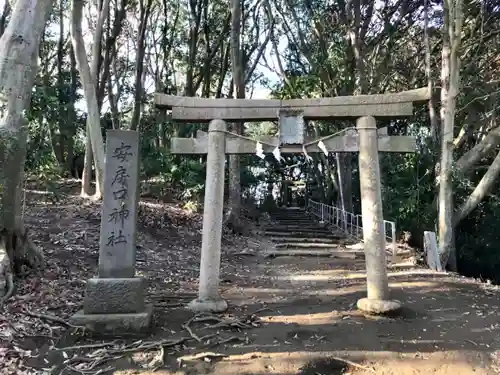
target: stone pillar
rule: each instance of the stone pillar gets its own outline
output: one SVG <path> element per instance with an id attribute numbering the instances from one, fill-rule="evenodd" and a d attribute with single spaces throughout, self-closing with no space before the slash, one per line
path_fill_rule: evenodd
<path id="1" fill-rule="evenodd" d="M 388 313 L 399 309 L 402 305 L 397 301 L 389 301 L 389 294 L 388 279 L 386 267 L 385 239 L 380 179 L 380 170 L 378 152 L 378 138 L 375 119 L 367 116 L 357 119 L 357 127 L 359 134 L 359 166 L 364 248 L 366 262 L 367 284 L 367 298 L 360 299 L 357 303 L 359 309 L 369 313 L 378 314 Z"/>
<path id="2" fill-rule="evenodd" d="M 203 227 L 198 299 L 189 302 L 188 309 L 197 312 L 221 312 L 227 309 L 227 303 L 219 296 L 220 261 L 223 214 L 224 192 L 225 150 L 226 131 L 227 127 L 225 122 L 221 120 L 211 120 L 209 127 L 208 135 L 207 166 L 204 204 Z"/>
<path id="3" fill-rule="evenodd" d="M 83 310 L 76 313 L 71 320 L 72 324 L 89 326 L 91 330 L 119 332 L 143 331 L 150 327 L 153 307 L 144 305 L 145 280 L 141 277 L 135 277 L 137 208 L 138 204 L 140 163 L 139 158 L 139 133 L 135 131 L 107 130 L 104 188 L 104 197 L 102 205 L 98 273 L 98 277 L 87 280 Z"/>

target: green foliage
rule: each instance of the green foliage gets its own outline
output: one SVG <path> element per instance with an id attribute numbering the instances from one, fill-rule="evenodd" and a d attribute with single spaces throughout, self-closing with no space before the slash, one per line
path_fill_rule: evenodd
<path id="1" fill-rule="evenodd" d="M 51 146 L 49 142 L 45 140 L 42 133 L 43 131 L 39 125 L 35 121 L 30 123 L 27 147 L 26 168 L 29 170 L 36 170 L 42 168 L 47 165 L 54 163 L 54 158 Z"/>
<path id="2" fill-rule="evenodd" d="M 34 179 L 50 193 L 56 200 L 59 195 L 58 188 L 58 183 L 61 178 L 62 170 L 58 164 L 58 163 L 53 160 L 48 160 L 43 164 L 38 165 L 38 167 L 33 170 L 31 174 Z"/>
<path id="3" fill-rule="evenodd" d="M 201 191 L 201 186 L 204 185 L 205 181 L 206 166 L 205 162 L 201 163 L 196 160 L 192 160 L 188 159 L 183 161 L 179 164 L 172 164 L 170 170 L 171 178 L 172 182 L 178 184 L 181 189 L 185 189 L 190 191 L 189 195 L 196 193 Z"/>
<path id="4" fill-rule="evenodd" d="M 422 24 L 422 4 L 409 2 L 387 2 L 371 10 L 367 1 L 355 16 L 355 5 L 345 8 L 341 2 L 277 0 L 270 3 L 274 24 L 271 40 L 277 41 L 282 66 L 276 67 L 276 52 L 270 60 L 267 50 L 257 65 L 272 65 L 270 69 L 277 69 L 278 82 L 257 72 L 248 77 L 247 90 L 256 80 L 270 88 L 273 97 L 287 99 L 401 91 L 427 85 Z M 190 137 L 200 130 L 207 130 L 207 124 L 175 123 L 152 107 L 152 91 L 178 95 L 213 97 L 228 97 L 234 95 L 231 86 L 230 12 L 227 2 L 178 2 L 168 0 L 161 6 L 154 6 L 147 31 L 145 60 L 140 122 L 142 177 L 153 181 L 149 187 L 155 196 L 183 199 L 186 209 L 198 210 L 204 192 L 206 167 L 205 156 L 171 155 L 167 149 L 172 136 Z M 71 155 L 82 156 L 84 151 L 85 116 L 80 79 L 65 35 L 59 40 L 60 13 L 54 11 L 39 49 L 39 68 L 27 117 L 29 121 L 26 169 L 52 191 L 54 183 L 71 165 Z M 439 145 L 428 141 L 430 125 L 427 106 L 415 104 L 415 116 L 409 119 L 377 120 L 379 126 L 388 126 L 390 133 L 400 135 L 419 134 L 419 153 L 411 155 L 387 154 L 381 157 L 384 211 L 384 218 L 396 221 L 398 230 L 406 230 L 421 238 L 423 230 L 433 230 L 436 219 L 436 182 L 435 169 L 439 161 Z M 482 136 L 493 126 L 498 99 L 498 55 L 500 15 L 496 1 L 484 1 L 465 4 L 461 81 L 456 114 L 457 135 L 463 125 L 467 135 L 464 142 L 454 151 L 457 159 L 480 142 Z M 104 86 L 101 127 L 105 130 L 117 125 L 126 129 L 130 124 L 134 100 L 136 64 L 128 46 L 136 45 L 138 32 L 130 22 L 122 22 L 123 26 L 115 49 L 108 46 L 110 31 L 106 26 L 103 53 L 111 51 L 112 66 L 99 66 L 101 76 L 107 68 L 112 78 L 99 84 L 113 86 L 111 92 Z M 482 273 L 486 277 L 498 274 L 500 238 L 494 229 L 500 225 L 500 205 L 496 196 L 489 196 L 457 228 L 456 241 L 461 269 L 472 274 Z M 336 174 L 335 158 L 313 155 L 314 163 L 307 163 L 303 155 L 284 155 L 285 162 L 277 162 L 270 155 L 264 161 L 252 155 L 242 157 L 240 173 L 244 199 L 254 194 L 262 183 L 280 181 L 291 172 L 285 166 L 300 164 L 299 178 L 305 178 L 319 186 L 322 199 L 336 199 L 338 191 L 322 194 L 331 187 Z M 244 3 L 241 40 L 246 74 L 270 28 L 263 4 Z M 432 6 L 430 13 L 431 75 L 439 88 L 443 7 Z M 482 177 L 494 154 L 481 159 L 481 167 L 467 175 L 467 179 L 455 177 L 454 201 L 457 207 L 466 200 Z M 353 125 L 351 121 L 316 121 L 309 124 L 309 136 L 323 136 Z M 247 124 L 245 132 L 248 136 L 276 135 L 276 121 Z M 354 155 L 351 162 L 354 210 L 360 212 L 357 159 Z M 362 32 L 358 52 L 353 47 L 350 32 Z M 262 207 L 269 212 L 274 209 L 275 203 L 267 194 Z M 127 5 L 127 13 L 139 11 L 137 0 Z M 117 114 L 109 106 L 112 95 L 117 102 Z M 362 72 L 356 62 L 356 53 L 361 53 Z M 356 28 L 349 24 L 358 18 L 361 23 Z M 63 18 L 70 16 L 65 8 Z"/>
<path id="5" fill-rule="evenodd" d="M 165 174 L 169 171 L 173 161 L 172 155 L 164 151 L 150 147 L 148 144 L 144 145 L 144 141 L 141 148 L 141 161 L 142 173 L 143 177 L 148 178 L 153 176 L 157 176 Z"/>
<path id="6" fill-rule="evenodd" d="M 199 200 L 203 193 L 205 180 L 205 163 L 187 156 L 180 157 L 170 154 L 168 151 L 153 147 L 143 138 L 141 153 L 142 177 L 147 178 L 155 177 L 157 181 L 161 181 L 159 191 L 154 195 L 164 196 L 166 191 L 176 191 L 180 192 L 178 198 L 185 200 Z"/>
<path id="7" fill-rule="evenodd" d="M 384 216 L 387 220 L 393 220 L 397 222 L 397 227 L 400 231 L 405 230 L 412 232 L 418 236 L 423 235 L 423 230 L 431 230 L 435 217 L 431 206 L 433 201 L 434 195 L 430 179 L 423 173 L 429 165 L 426 165 L 424 158 L 418 154 L 387 154 L 381 156 L 381 166 L 383 190 Z"/>
<path id="8" fill-rule="evenodd" d="M 500 284 L 500 277 L 498 273 L 500 266 L 500 258 L 498 255 L 498 245 L 500 242 L 500 233 L 497 228 L 500 224 L 500 199 L 497 197 L 490 197 L 483 202 L 475 211 L 459 224 L 456 231 L 456 241 L 458 257 L 458 261 L 461 273 L 467 276 L 472 276 L 490 280 L 496 284 Z"/>
<path id="9" fill-rule="evenodd" d="M 198 211 L 200 208 L 200 203 L 196 201 L 190 200 L 188 200 L 183 206 L 183 208 L 189 212 L 193 213 Z"/>

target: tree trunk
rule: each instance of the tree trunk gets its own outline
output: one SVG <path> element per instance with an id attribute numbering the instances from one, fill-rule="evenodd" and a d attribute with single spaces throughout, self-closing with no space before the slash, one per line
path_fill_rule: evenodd
<path id="1" fill-rule="evenodd" d="M 0 132 L 0 305 L 13 292 L 12 271 L 22 271 L 25 266 L 34 267 L 41 266 L 43 259 L 41 252 L 31 242 L 24 226 L 21 200 L 24 182 L 24 165 L 26 156 L 27 124 L 24 114 L 30 104 L 32 90 L 37 71 L 38 51 L 41 37 L 52 8 L 53 0 L 17 0 L 9 23 L 0 40 L 0 93 L 1 109 Z"/>
<path id="2" fill-rule="evenodd" d="M 496 127 L 491 130 L 482 140 L 469 150 L 465 153 L 462 156 L 456 163 L 456 168 L 458 173 L 463 176 L 464 175 L 471 171 L 475 164 L 490 153 L 493 153 L 498 145 L 500 144 L 500 127 Z"/>
<path id="3" fill-rule="evenodd" d="M 134 104 L 133 112 L 131 122 L 130 130 L 137 130 L 140 121 L 141 107 L 143 96 L 143 70 L 145 51 L 145 38 L 147 30 L 147 26 L 152 5 L 152 0 L 147 0 L 147 3 L 144 5 L 143 1 L 140 1 L 140 24 L 137 38 L 136 67 L 135 85 Z"/>
<path id="4" fill-rule="evenodd" d="M 454 127 L 456 104 L 456 98 L 458 94 L 460 63 L 459 57 L 462 27 L 462 0 L 449 0 L 444 2 L 444 16 L 441 78 L 442 82 L 441 95 L 441 118 L 443 126 L 442 132 L 440 174 L 439 205 L 439 251 L 443 267 L 447 265 L 452 272 L 457 270 L 453 228 L 453 184 L 452 180 Z"/>
<path id="5" fill-rule="evenodd" d="M 231 0 L 231 46 L 232 68 L 234 89 L 234 93 L 239 100 L 245 98 L 245 81 L 242 54 L 240 43 L 241 29 L 241 5 L 240 0 Z M 240 155 L 229 155 L 229 211 L 226 222 L 233 226 L 234 229 L 241 227 L 240 220 L 241 198 L 241 176 Z M 243 123 L 234 123 L 232 131 L 238 134 L 243 134 Z M 241 232 L 240 228 L 237 232 Z"/>
<path id="6" fill-rule="evenodd" d="M 349 153 L 341 153 L 339 156 L 339 164 L 340 173 L 342 181 L 342 185 L 344 200 L 344 207 L 345 211 L 350 212 L 354 211 L 353 205 L 352 192 L 352 161 L 354 156 Z"/>
<path id="7" fill-rule="evenodd" d="M 459 209 L 455 213 L 453 217 L 453 226 L 455 227 L 473 211 L 483 200 L 490 192 L 493 188 L 500 174 L 500 153 L 497 153 L 496 157 L 473 191 Z M 496 108 L 494 108 L 491 113 L 492 121 L 496 118 Z M 496 131 L 496 129 L 492 129 L 488 135 Z"/>
<path id="8" fill-rule="evenodd" d="M 109 0 L 105 0 L 99 18 L 94 41 L 92 70 L 90 69 L 86 54 L 81 25 L 82 21 L 83 0 L 73 0 L 72 12 L 71 29 L 72 39 L 77 65 L 84 89 L 84 95 L 87 106 L 88 115 L 87 118 L 87 133 L 90 139 L 93 159 L 95 163 L 96 181 L 96 190 L 95 197 L 100 199 L 103 195 L 104 163 L 104 145 L 101 131 L 100 118 L 100 113 L 98 105 L 96 89 L 97 63 L 96 56 L 99 52 L 102 33 L 102 28 L 109 6 Z M 90 157 L 90 153 L 87 152 L 89 147 L 87 143 L 86 152 L 86 162 Z M 99 50 L 94 46 L 99 44 Z M 89 173 L 89 168 L 87 163 L 87 173 Z M 82 180 L 82 187 L 84 183 Z"/>
<path id="9" fill-rule="evenodd" d="M 77 115 L 75 107 L 75 103 L 77 99 L 77 95 L 78 81 L 76 63 L 74 52 L 72 44 L 69 49 L 70 67 L 70 89 L 68 101 L 68 115 L 67 120 L 68 122 L 67 127 L 73 130 L 68 133 L 72 135 L 68 141 L 67 161 L 67 170 L 71 172 L 74 167 L 73 163 L 74 149 L 74 136 L 76 133 L 76 129 Z"/>
<path id="10" fill-rule="evenodd" d="M 81 186 L 82 186 L 81 193 L 81 197 L 87 197 L 92 194 L 91 190 L 92 172 L 93 157 L 91 139 L 89 128 L 89 126 L 87 123 L 86 130 L 86 140 L 85 144 L 84 165 L 83 170 L 81 178 L 82 179 Z"/>
<path id="11" fill-rule="evenodd" d="M 340 161 L 339 152 L 335 153 L 336 163 L 337 174 L 338 178 L 339 198 L 339 207 L 343 212 L 343 217 L 344 225 L 347 225 L 347 215 L 345 214 L 346 210 L 346 208 L 343 182 L 342 178 L 342 174 L 340 166 Z M 350 201 L 352 207 L 352 195 Z"/>
<path id="12" fill-rule="evenodd" d="M 483 176 L 472 193 L 457 211 L 453 218 L 453 222 L 454 228 L 462 220 L 470 214 L 479 204 L 483 200 L 493 187 L 498 178 L 500 174 L 500 152 L 499 152 L 485 174 Z"/>

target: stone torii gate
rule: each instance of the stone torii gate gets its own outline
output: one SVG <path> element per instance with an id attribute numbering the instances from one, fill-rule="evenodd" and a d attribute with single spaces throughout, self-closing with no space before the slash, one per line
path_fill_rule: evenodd
<path id="1" fill-rule="evenodd" d="M 275 99 L 215 99 L 171 96 L 155 93 L 155 104 L 159 107 L 172 110 L 172 120 L 191 122 L 210 122 L 208 133 L 198 131 L 196 138 L 171 138 L 171 152 L 175 154 L 207 154 L 207 171 L 205 191 L 202 244 L 198 298 L 187 305 L 191 310 L 221 312 L 227 308 L 227 303 L 219 295 L 220 258 L 223 212 L 225 155 L 229 154 L 256 154 L 262 157 L 264 153 L 272 153 L 278 158 L 281 153 L 290 153 L 335 152 L 359 152 L 359 163 L 364 246 L 367 277 L 367 298 L 360 299 L 356 306 L 365 312 L 381 314 L 397 310 L 401 307 L 400 301 L 390 300 L 386 265 L 385 242 L 380 181 L 380 172 L 378 152 L 416 152 L 416 141 L 414 137 L 404 136 L 388 136 L 385 129 L 377 130 L 375 117 L 404 117 L 413 115 L 413 102 L 428 101 L 430 94 L 426 87 L 398 93 L 327 98 L 279 100 Z M 356 128 L 341 135 L 333 135 L 311 140 L 305 134 L 304 120 L 327 118 L 357 118 Z M 279 137 L 262 137 L 256 140 L 228 132 L 226 121 L 262 121 L 279 120 Z"/>

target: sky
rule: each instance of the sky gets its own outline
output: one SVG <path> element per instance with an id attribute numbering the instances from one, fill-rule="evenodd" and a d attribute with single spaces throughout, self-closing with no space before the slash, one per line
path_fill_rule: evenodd
<path id="1" fill-rule="evenodd" d="M 261 64 L 257 65 L 257 73 L 262 73 L 271 83 L 275 83 L 279 81 L 279 76 L 274 72 L 270 70 Z M 261 99 L 268 98 L 270 90 L 257 83 L 253 91 L 253 98 Z M 92 33 L 89 32 L 86 20 L 86 16 L 88 13 L 88 5 L 84 12 L 83 23 L 84 37 L 86 40 L 87 48 L 91 47 L 92 39 Z M 266 59 L 274 68 L 276 65 L 275 58 L 271 54 L 271 48 L 269 45 L 264 54 Z M 282 37 L 279 41 L 278 49 L 281 51 L 286 47 L 286 40 Z M 154 83 L 150 79 L 145 82 L 145 88 L 154 87 Z M 85 103 L 78 103 L 78 108 L 84 110 L 85 108 Z M 0 0 L 0 8 L 2 10 L 6 0 Z M 55 34 L 57 34 L 57 25 L 51 25 Z M 69 30 L 68 20 L 65 20 L 66 25 L 65 26 L 66 30 Z M 377 7 L 382 4 L 381 0 L 376 0 Z M 180 76 L 176 78 L 181 82 L 185 77 Z M 104 104 L 103 111 L 107 111 L 107 104 Z M 134 59 L 133 52 L 130 57 Z M 134 20 L 128 19 L 129 22 Z"/>
<path id="2" fill-rule="evenodd" d="M 256 73 L 262 73 L 271 83 L 275 83 L 279 81 L 279 76 L 274 72 L 270 70 L 261 64 L 257 64 Z M 252 98 L 261 99 L 269 98 L 270 90 L 261 85 L 257 82 L 254 87 L 252 94 Z M 82 26 L 87 47 L 88 49 L 90 47 L 93 41 L 93 36 L 88 27 L 86 17 L 84 17 L 83 24 Z M 274 58 L 271 54 L 271 47 L 269 43 L 264 53 L 266 59 L 271 65 L 273 69 L 275 65 Z M 147 76 L 144 86 L 148 93 L 154 92 L 154 82 L 151 76 Z M 176 77 L 176 82 L 183 82 L 185 79 L 185 72 L 180 72 Z M 278 48 L 281 52 L 286 43 L 283 37 L 279 42 Z M 85 104 L 82 100 L 77 106 L 78 109 L 85 110 Z M 108 109 L 107 97 L 102 109 L 105 113 Z M 135 58 L 135 54 L 132 50 L 128 58 L 133 59 Z M 128 21 L 134 24 L 134 20 L 129 18 Z M 131 77 L 131 84 L 136 77 Z M 134 29 L 138 29 L 138 25 L 134 25 Z M 247 90 L 247 94 L 250 95 L 250 90 Z M 260 39 L 264 40 L 264 34 Z"/>
<path id="3" fill-rule="evenodd" d="M 268 69 L 261 64 L 256 67 L 256 72 L 261 73 L 272 83 L 279 81 L 279 77 L 273 72 Z M 252 98 L 256 98 L 261 99 L 268 98 L 270 90 L 257 83 L 256 84 L 253 91 Z M 88 7 L 86 6 L 84 10 L 83 28 L 87 49 L 90 48 L 92 41 L 92 33 L 89 32 L 88 26 L 86 20 L 86 14 L 88 14 Z M 270 54 L 271 48 L 266 48 L 265 54 L 266 60 L 272 64 L 273 58 Z M 78 109 L 84 111 L 86 110 L 86 106 L 83 100 L 76 104 Z M 58 26 L 53 24 L 50 27 L 56 36 L 57 38 Z M 0 0 L 0 12 L 3 8 L 6 0 Z M 67 18 L 65 21 L 65 30 L 70 30 Z M 108 111 L 108 105 L 106 102 L 103 106 L 103 112 Z M 154 87 L 152 82 L 146 82 L 145 87 Z M 282 41 L 280 41 L 280 47 L 282 47 Z M 184 77 L 177 77 L 182 80 Z M 87 50 L 87 54 L 91 51 Z M 134 56 L 130 57 L 134 59 Z"/>

